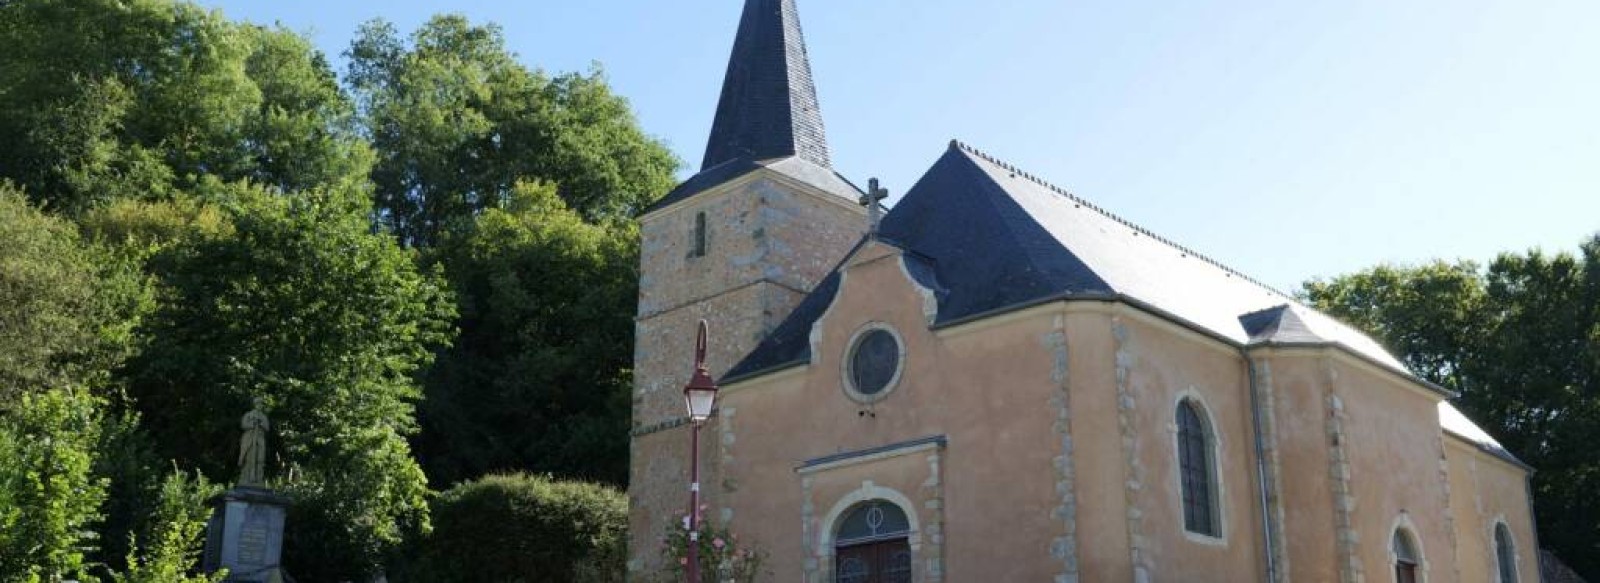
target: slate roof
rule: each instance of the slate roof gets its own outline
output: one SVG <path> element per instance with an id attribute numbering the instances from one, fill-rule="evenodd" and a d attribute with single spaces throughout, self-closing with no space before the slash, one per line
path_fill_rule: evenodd
<path id="1" fill-rule="evenodd" d="M 747 0 L 730 57 L 722 91 L 702 165 L 702 171 L 737 158 L 757 160 L 795 156 L 823 167 L 831 167 L 823 122 L 812 77 L 795 0 Z"/>
<path id="2" fill-rule="evenodd" d="M 1520 467 L 1531 469 L 1484 430 L 1447 401 L 1441 401 L 1438 406 L 1441 428 L 1447 432 L 1475 445 L 1481 451 L 1500 458 Z"/>
<path id="3" fill-rule="evenodd" d="M 948 326 L 1046 302 L 1070 299 L 1118 300 L 1134 304 L 1240 346 L 1326 344 L 1339 346 L 1444 394 L 1449 392 L 1418 378 L 1370 337 L 1222 264 L 1154 234 L 1042 180 L 954 140 L 948 149 L 882 220 L 877 240 L 905 249 L 911 276 L 936 293 L 939 308 L 934 327 Z M 810 361 L 809 331 L 836 297 L 840 278 L 838 267 L 754 350 L 725 375 L 723 382 L 734 382 Z M 1440 426 L 1485 451 L 1522 466 L 1520 461 L 1448 402 L 1439 403 Z"/>
<path id="4" fill-rule="evenodd" d="M 1254 344 L 1276 343 L 1281 344 L 1312 343 L 1327 341 L 1311 329 L 1292 304 L 1283 304 L 1267 309 L 1242 315 L 1238 318 L 1249 337 L 1249 343 Z"/>
<path id="5" fill-rule="evenodd" d="M 1164 313 L 1205 332 L 1243 345 L 1253 342 L 1329 342 L 1341 344 L 1365 358 L 1409 375 L 1404 366 L 1368 337 L 1328 317 L 1297 304 L 1293 298 L 1107 212 L 1086 201 L 959 142 L 955 142 L 883 219 L 879 237 L 925 258 L 943 289 L 935 326 L 945 326 L 995 313 L 1059 299 L 1121 299 Z M 821 311 L 797 309 L 790 317 L 797 324 L 786 328 L 801 339 L 771 338 L 731 371 L 729 378 L 810 359 L 804 337 Z"/>
<path id="6" fill-rule="evenodd" d="M 642 214 L 646 214 L 675 204 L 706 190 L 760 169 L 767 169 L 854 203 L 861 197 L 862 191 L 850 181 L 831 169 L 798 157 L 792 156 L 775 159 L 759 160 L 740 158 L 728 161 L 700 172 L 679 185 L 662 198 L 646 208 Z"/>
<path id="7" fill-rule="evenodd" d="M 855 202 L 861 194 L 860 189 L 832 169 L 824 126 L 794 0 L 747 0 L 730 57 L 718 106 L 700 172 L 645 209 L 645 214 L 677 203 L 703 191 L 764 167 Z"/>

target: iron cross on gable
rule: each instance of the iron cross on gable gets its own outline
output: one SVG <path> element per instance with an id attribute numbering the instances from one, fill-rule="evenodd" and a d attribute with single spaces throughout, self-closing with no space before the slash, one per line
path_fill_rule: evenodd
<path id="1" fill-rule="evenodd" d="M 859 204 L 867 207 L 869 223 L 869 234 L 876 234 L 882 217 L 882 207 L 881 202 L 888 197 L 888 190 L 881 188 L 878 178 L 870 178 L 868 191 L 858 200 Z"/>

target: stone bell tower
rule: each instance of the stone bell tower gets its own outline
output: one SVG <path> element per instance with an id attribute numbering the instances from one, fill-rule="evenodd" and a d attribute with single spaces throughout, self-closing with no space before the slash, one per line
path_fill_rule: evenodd
<path id="1" fill-rule="evenodd" d="M 660 569 L 660 545 L 667 528 L 677 525 L 687 510 L 689 437 L 682 388 L 692 371 L 696 322 L 703 318 L 710 322 L 709 366 L 714 376 L 721 376 L 771 332 L 862 236 L 866 228 L 865 210 L 856 203 L 862 192 L 831 168 L 828 146 L 794 0 L 746 0 L 701 170 L 667 195 L 639 218 L 642 241 L 635 353 L 630 488 L 630 571 L 635 579 Z M 720 505 L 724 494 L 739 487 L 719 475 L 723 460 L 731 459 L 739 431 L 759 431 L 738 425 L 737 411 L 721 409 L 706 427 L 701 441 L 702 499 L 708 524 L 737 526 L 738 519 Z"/>

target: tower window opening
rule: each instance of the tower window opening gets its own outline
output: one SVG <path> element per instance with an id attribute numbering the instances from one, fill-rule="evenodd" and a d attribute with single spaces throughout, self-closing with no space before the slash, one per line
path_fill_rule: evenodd
<path id="1" fill-rule="evenodd" d="M 707 220 L 705 212 L 701 211 L 696 213 L 692 238 L 690 257 L 704 257 L 707 252 Z"/>

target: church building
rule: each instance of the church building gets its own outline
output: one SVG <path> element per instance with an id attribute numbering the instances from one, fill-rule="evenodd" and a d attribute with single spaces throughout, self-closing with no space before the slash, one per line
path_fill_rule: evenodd
<path id="1" fill-rule="evenodd" d="M 1374 340 L 1292 298 L 970 145 L 952 141 L 921 178 L 880 218 L 875 196 L 834 171 L 794 0 L 746 0 L 701 170 L 643 213 L 632 436 L 630 577 L 644 581 L 662 572 L 664 533 L 680 527 L 688 497 L 690 433 L 682 390 L 692 371 L 696 322 L 710 321 L 709 364 L 721 387 L 715 415 L 702 428 L 699 455 L 705 519 L 765 552 L 770 581 L 840 582 L 1537 582 L 1538 554 L 1526 466 L 1449 404 L 1450 392 L 1420 379 Z"/>

